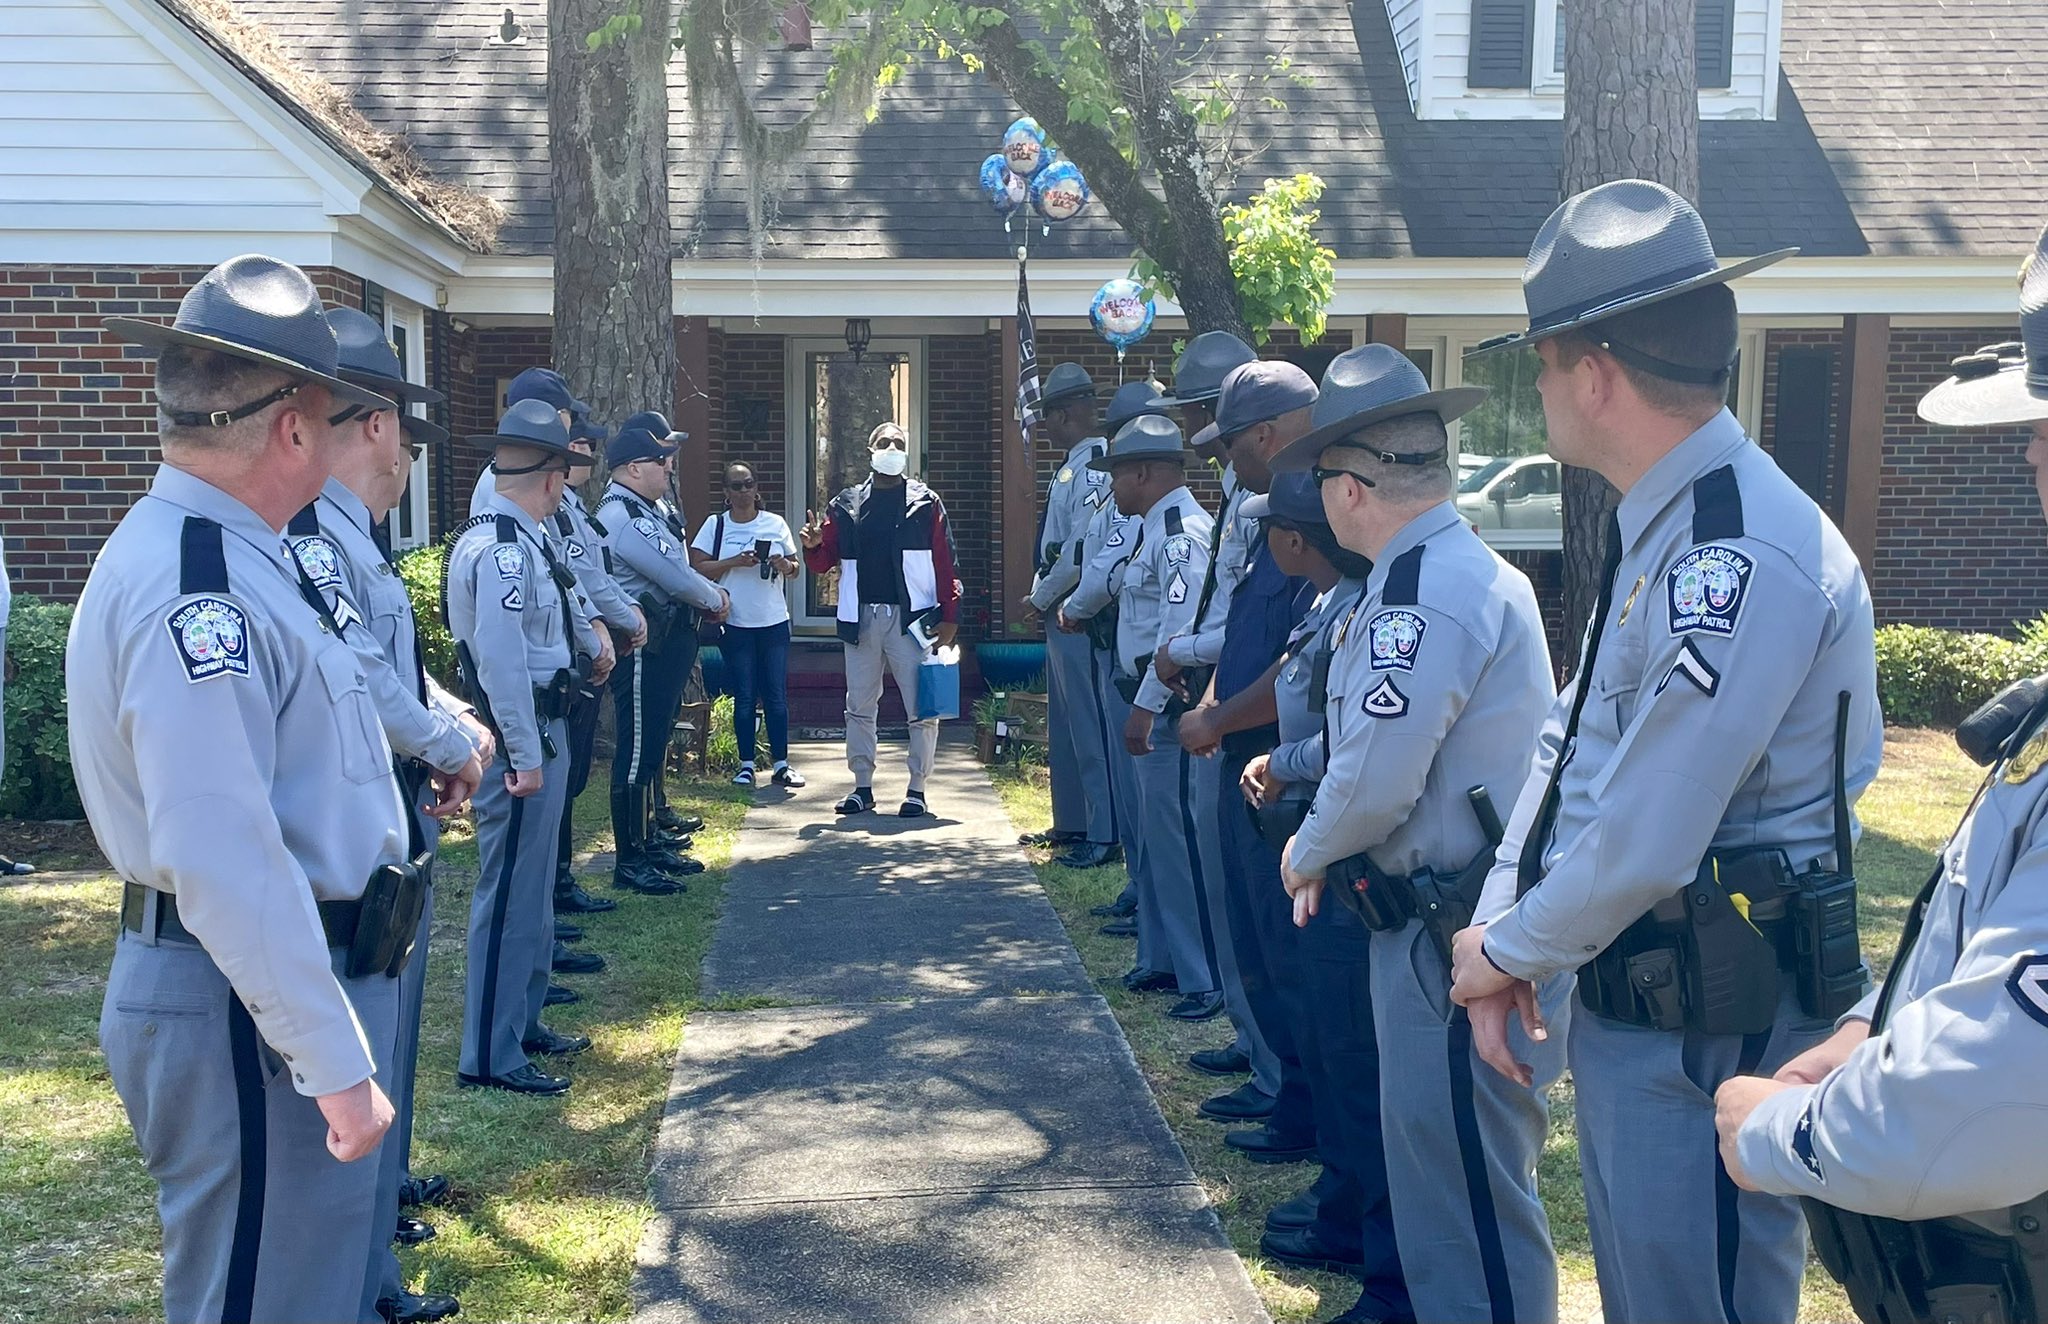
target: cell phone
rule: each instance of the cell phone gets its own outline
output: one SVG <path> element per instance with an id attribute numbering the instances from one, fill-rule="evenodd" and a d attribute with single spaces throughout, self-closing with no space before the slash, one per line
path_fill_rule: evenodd
<path id="1" fill-rule="evenodd" d="M 936 645 L 936 630 L 942 615 L 941 609 L 934 607 L 911 616 L 908 622 L 908 633 L 918 644 L 923 651 L 930 652 Z"/>
<path id="2" fill-rule="evenodd" d="M 772 579 L 775 574 L 775 569 L 770 562 L 773 551 L 774 544 L 772 539 L 762 538 L 755 541 L 755 551 L 759 564 L 758 571 L 761 579 Z"/>

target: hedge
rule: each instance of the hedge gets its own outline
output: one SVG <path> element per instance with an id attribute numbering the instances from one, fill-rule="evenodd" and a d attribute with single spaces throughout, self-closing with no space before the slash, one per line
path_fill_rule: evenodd
<path id="1" fill-rule="evenodd" d="M 46 602 L 31 595 L 13 597 L 6 637 L 7 653 L 18 670 L 5 686 L 4 709 L 6 760 L 4 777 L 0 777 L 0 816 L 28 819 L 75 819 L 83 816 L 71 766 L 65 695 L 64 656 L 73 610 L 69 605 Z"/>
<path id="2" fill-rule="evenodd" d="M 2048 672 L 2048 615 L 2016 625 L 2017 638 L 1901 625 L 1881 628 L 1875 633 L 1880 700 L 1887 722 L 1915 726 L 1952 726 L 2015 679 Z"/>

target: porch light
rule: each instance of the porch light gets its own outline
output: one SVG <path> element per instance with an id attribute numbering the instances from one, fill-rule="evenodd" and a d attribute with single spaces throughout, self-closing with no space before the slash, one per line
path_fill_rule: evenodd
<path id="1" fill-rule="evenodd" d="M 527 43 L 526 35 L 512 8 L 504 9 L 502 22 L 488 44 L 503 46 L 522 45 Z"/>
<path id="2" fill-rule="evenodd" d="M 870 320 L 863 318 L 847 318 L 845 324 L 845 337 L 846 343 L 857 365 L 861 361 L 869 347 L 872 337 Z"/>

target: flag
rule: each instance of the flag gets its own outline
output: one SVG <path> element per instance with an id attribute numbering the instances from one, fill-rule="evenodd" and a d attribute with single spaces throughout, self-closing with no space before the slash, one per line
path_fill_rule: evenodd
<path id="1" fill-rule="evenodd" d="M 1028 465 L 1033 457 L 1033 430 L 1039 418 L 1040 383 L 1036 359 L 1035 332 L 1029 300 L 1026 262 L 1020 257 L 1018 296 L 1018 352 L 1019 358 L 1017 400 L 1017 411 L 1024 448 L 1024 459 Z"/>

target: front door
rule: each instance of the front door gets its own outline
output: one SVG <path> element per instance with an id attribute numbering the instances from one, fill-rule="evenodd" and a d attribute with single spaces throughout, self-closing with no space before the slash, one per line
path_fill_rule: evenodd
<path id="1" fill-rule="evenodd" d="M 924 453 L 923 346 L 920 340 L 875 340 L 858 362 L 841 340 L 793 340 L 788 358 L 790 415 L 802 422 L 790 431 L 787 473 L 790 485 L 788 517 L 793 526 L 800 525 L 807 511 L 823 516 L 833 496 L 867 478 L 868 435 L 882 422 L 896 422 L 909 437 L 910 475 L 921 476 Z M 837 610 L 838 573 L 836 569 L 819 576 L 805 573 L 795 614 L 798 624 L 822 632 L 832 629 Z"/>

